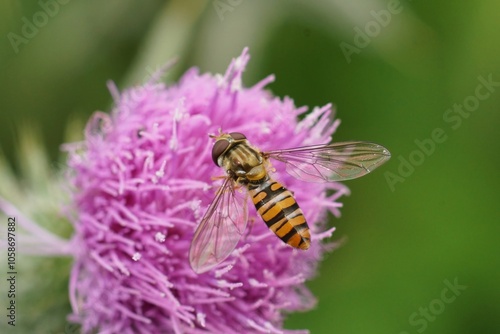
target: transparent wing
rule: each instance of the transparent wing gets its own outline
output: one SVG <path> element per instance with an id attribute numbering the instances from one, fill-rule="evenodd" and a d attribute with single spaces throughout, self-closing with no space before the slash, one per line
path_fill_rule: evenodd
<path id="1" fill-rule="evenodd" d="M 263 153 L 264 156 L 276 159 L 285 163 L 287 172 L 298 179 L 310 182 L 322 182 L 348 180 L 360 177 L 370 172 L 387 161 L 391 156 L 389 151 L 384 147 L 374 143 L 357 141 L 330 144 L 309 146 L 296 148 L 272 151 Z"/>
<path id="2" fill-rule="evenodd" d="M 244 194 L 239 190 L 234 188 L 234 183 L 230 178 L 226 178 L 206 212 L 195 232 L 190 248 L 189 258 L 191 266 L 196 273 L 202 273 L 209 270 L 227 258 L 234 249 L 246 229 L 248 219 L 246 193 Z"/>

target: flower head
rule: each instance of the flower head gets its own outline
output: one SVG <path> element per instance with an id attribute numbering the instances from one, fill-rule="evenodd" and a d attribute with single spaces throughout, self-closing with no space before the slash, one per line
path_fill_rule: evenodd
<path id="1" fill-rule="evenodd" d="M 224 75 L 200 74 L 197 69 L 188 70 L 177 84 L 168 87 L 161 83 L 153 82 L 118 93 L 113 87 L 115 106 L 111 115 L 96 113 L 87 125 L 84 142 L 67 146 L 73 191 L 75 234 L 73 240 L 75 262 L 71 276 L 70 288 L 74 319 L 82 324 L 83 333 L 97 329 L 102 333 L 288 333 L 282 327 L 285 312 L 306 310 L 314 306 L 314 299 L 303 283 L 314 275 L 317 264 L 326 247 L 318 241 L 331 234 L 334 229 L 326 231 L 324 223 L 327 211 L 337 215 L 340 204 L 334 201 L 349 190 L 339 183 L 304 183 L 289 176 L 279 162 L 272 165 L 277 171 L 272 175 L 293 191 L 308 220 L 313 237 L 312 247 L 306 251 L 295 250 L 283 243 L 271 232 L 252 207 L 249 212 L 252 227 L 228 259 L 212 270 L 198 276 L 189 266 L 188 253 L 195 228 L 213 198 L 220 181 L 212 179 L 225 173 L 212 162 L 211 151 L 213 141 L 207 136 L 221 128 L 225 131 L 245 133 L 248 139 L 263 151 L 274 149 L 329 142 L 338 122 L 330 122 L 331 106 L 316 108 L 301 121 L 296 119 L 308 109 L 295 107 L 292 99 L 275 97 L 263 88 L 274 79 L 270 76 L 250 88 L 243 87 L 241 77 L 249 58 L 245 49 L 240 57 L 233 60 Z"/>

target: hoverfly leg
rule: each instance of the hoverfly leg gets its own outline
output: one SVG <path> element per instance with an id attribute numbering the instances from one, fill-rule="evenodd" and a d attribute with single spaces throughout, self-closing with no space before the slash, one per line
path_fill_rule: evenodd
<path id="1" fill-rule="evenodd" d="M 220 175 L 222 176 L 211 176 L 211 180 L 214 181 L 224 179 L 228 177 L 224 175 Z"/>
<path id="2" fill-rule="evenodd" d="M 245 236 L 245 239 L 249 236 L 251 235 L 254 224 L 256 220 L 255 217 L 251 217 L 248 219 L 249 227 L 247 228 L 247 232 Z"/>

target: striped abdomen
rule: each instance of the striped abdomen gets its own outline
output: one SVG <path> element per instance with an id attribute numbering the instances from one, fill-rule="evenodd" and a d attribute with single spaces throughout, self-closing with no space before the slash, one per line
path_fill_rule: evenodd
<path id="1" fill-rule="evenodd" d="M 300 209 L 291 192 L 286 189 L 283 185 L 276 181 L 269 178 L 258 184 L 249 184 L 248 187 L 253 202 L 259 214 L 271 230 L 282 240 L 286 243 L 295 248 L 308 249 L 310 245 L 310 231 L 301 209 Z"/>

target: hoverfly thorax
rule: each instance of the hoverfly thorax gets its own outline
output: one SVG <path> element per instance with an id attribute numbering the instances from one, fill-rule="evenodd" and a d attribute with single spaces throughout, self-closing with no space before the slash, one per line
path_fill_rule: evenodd
<path id="1" fill-rule="evenodd" d="M 223 167 L 226 171 L 234 180 L 244 184 L 251 182 L 257 182 L 264 179 L 267 174 L 260 151 L 250 145 L 245 136 L 240 133 L 234 132 L 227 134 L 222 134 L 216 137 L 216 141 L 212 150 L 212 158 L 216 166 Z"/>

